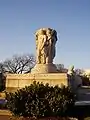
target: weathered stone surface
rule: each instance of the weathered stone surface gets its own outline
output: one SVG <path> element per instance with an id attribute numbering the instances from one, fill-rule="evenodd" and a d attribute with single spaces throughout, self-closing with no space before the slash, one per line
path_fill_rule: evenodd
<path id="1" fill-rule="evenodd" d="M 50 28 L 42 28 L 36 31 L 36 45 L 37 59 L 37 64 L 45 64 L 52 63 L 55 56 L 55 46 L 57 39 L 57 35 L 56 31 Z"/>
<path id="2" fill-rule="evenodd" d="M 40 73 L 45 73 L 43 74 L 48 73 L 56 73 L 57 71 L 56 66 L 55 65 L 51 63 L 52 64 L 36 64 L 35 66 L 31 71 L 31 73 L 35 74 Z"/>
<path id="3" fill-rule="evenodd" d="M 78 88 L 82 86 L 82 80 L 80 76 L 76 74 L 76 72 L 74 70 L 74 66 L 70 66 L 67 73 L 68 74 L 68 78 L 69 84 L 72 88 L 74 92 L 76 92 Z"/>
<path id="4" fill-rule="evenodd" d="M 53 60 L 55 56 L 55 47 L 57 39 L 57 32 L 54 30 L 50 28 L 42 28 L 38 30 L 37 30 L 35 35 L 36 37 L 36 54 L 37 52 L 36 59 L 36 66 L 30 71 L 33 73 L 53 73 L 57 71 L 56 68 L 53 63 Z"/>
<path id="5" fill-rule="evenodd" d="M 46 74 L 7 74 L 6 81 L 6 89 L 12 88 L 11 89 L 11 91 L 14 89 L 22 88 L 26 86 L 28 86 L 34 82 L 32 81 L 36 81 L 41 83 L 42 81 L 44 84 L 48 83 L 53 86 L 56 85 L 62 86 L 60 85 L 64 84 L 66 87 L 68 85 L 67 76 L 67 74 L 63 73 L 50 73 Z"/>

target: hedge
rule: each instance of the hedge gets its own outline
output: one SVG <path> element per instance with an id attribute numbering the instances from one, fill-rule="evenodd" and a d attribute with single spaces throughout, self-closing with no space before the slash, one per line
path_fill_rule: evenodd
<path id="1" fill-rule="evenodd" d="M 14 93 L 6 92 L 7 108 L 11 111 L 14 116 L 18 116 L 21 117 L 21 116 L 25 117 L 29 117 L 40 118 L 53 116 L 51 117 L 57 117 L 64 116 L 64 117 L 69 115 L 69 109 L 73 107 L 75 100 L 75 96 L 69 87 L 66 87 L 64 86 L 60 88 L 57 84 L 57 86 L 49 86 L 49 84 L 45 84 L 33 81 L 35 82 L 29 86 L 25 86 L 27 87 L 18 90 Z"/>

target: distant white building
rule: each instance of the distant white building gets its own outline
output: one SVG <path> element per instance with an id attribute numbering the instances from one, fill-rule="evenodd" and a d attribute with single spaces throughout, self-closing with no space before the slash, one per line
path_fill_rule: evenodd
<path id="1" fill-rule="evenodd" d="M 84 74 L 88 76 L 90 76 L 90 69 L 84 69 Z"/>

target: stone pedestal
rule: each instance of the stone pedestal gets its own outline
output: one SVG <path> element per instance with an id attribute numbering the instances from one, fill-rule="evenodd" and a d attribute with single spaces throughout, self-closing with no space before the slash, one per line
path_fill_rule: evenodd
<path id="1" fill-rule="evenodd" d="M 46 74 L 44 73 L 57 73 L 57 70 L 55 65 L 51 63 L 49 64 L 36 64 L 35 67 L 31 70 L 31 74 L 32 72 L 34 74 L 35 72 L 35 74 L 40 73 L 44 74 L 42 73 Z"/>
<path id="2" fill-rule="evenodd" d="M 68 81 L 67 74 L 65 73 L 53 73 L 39 74 L 32 74 L 28 73 L 30 74 L 7 74 L 6 81 L 6 90 L 10 92 L 14 91 L 20 88 L 22 88 L 26 86 L 28 86 L 34 82 L 32 81 L 35 81 L 41 83 L 42 82 L 44 84 L 48 83 L 50 86 L 54 86 L 57 85 L 62 86 L 62 84 L 66 86 L 68 86 Z"/>

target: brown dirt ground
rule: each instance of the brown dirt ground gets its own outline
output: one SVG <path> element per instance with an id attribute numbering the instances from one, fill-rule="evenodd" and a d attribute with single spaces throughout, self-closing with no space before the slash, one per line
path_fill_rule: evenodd
<path id="1" fill-rule="evenodd" d="M 0 115 L 0 120 L 10 120 L 10 116 L 6 115 Z"/>

